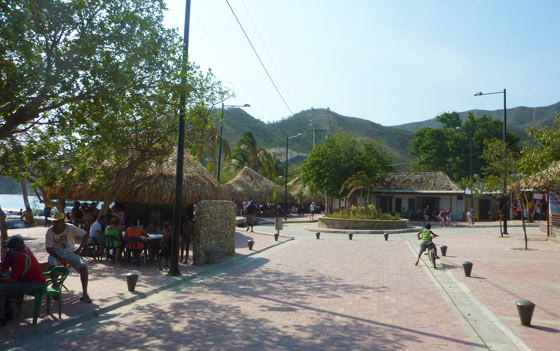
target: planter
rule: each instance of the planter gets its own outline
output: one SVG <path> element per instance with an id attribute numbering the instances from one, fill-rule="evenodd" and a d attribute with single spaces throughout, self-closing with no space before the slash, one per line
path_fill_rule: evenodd
<path id="1" fill-rule="evenodd" d="M 386 229 L 403 229 L 407 227 L 408 223 L 408 219 L 390 220 L 373 220 L 347 219 L 324 217 L 320 217 L 318 220 L 318 225 L 320 228 L 343 229 L 354 229 L 358 230 L 377 229 L 381 230 Z"/>

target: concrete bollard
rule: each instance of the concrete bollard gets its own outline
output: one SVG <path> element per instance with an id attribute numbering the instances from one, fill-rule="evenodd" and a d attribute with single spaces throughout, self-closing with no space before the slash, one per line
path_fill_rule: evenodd
<path id="1" fill-rule="evenodd" d="M 128 273 L 126 276 L 127 281 L 128 289 L 130 292 L 135 291 L 135 287 L 137 283 L 139 275 L 138 273 Z"/>
<path id="2" fill-rule="evenodd" d="M 320 234 L 322 233 L 319 232 L 314 233 L 316 234 L 317 241 L 318 240 L 320 239 Z"/>
<path id="3" fill-rule="evenodd" d="M 274 234 L 275 241 L 278 241 L 279 235 L 279 233 L 275 233 L 277 234 Z"/>
<path id="4" fill-rule="evenodd" d="M 473 263 L 467 261 L 463 263 L 464 272 L 466 277 L 470 277 L 471 276 L 472 266 L 473 268 Z"/>
<path id="5" fill-rule="evenodd" d="M 384 237 L 385 241 L 388 241 L 389 234 L 388 233 L 384 233 Z"/>
<path id="6" fill-rule="evenodd" d="M 440 248 L 442 255 L 442 256 L 446 256 L 447 247 L 446 245 L 442 245 Z"/>
<path id="7" fill-rule="evenodd" d="M 353 233 L 348 233 L 349 240 L 352 240 L 353 236 Z"/>
<path id="8" fill-rule="evenodd" d="M 253 249 L 254 241 L 255 240 L 250 240 L 252 239 L 248 240 L 248 246 L 249 250 L 252 250 Z"/>
<path id="9" fill-rule="evenodd" d="M 516 304 L 520 321 L 521 324 L 525 326 L 530 326 L 533 313 L 535 308 L 535 304 L 528 300 L 521 300 L 516 302 Z"/>

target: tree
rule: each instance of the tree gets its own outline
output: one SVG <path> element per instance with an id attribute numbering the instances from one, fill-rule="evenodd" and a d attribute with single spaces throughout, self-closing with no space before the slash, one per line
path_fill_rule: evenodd
<path id="1" fill-rule="evenodd" d="M 273 156 L 263 148 L 257 146 L 256 140 L 252 132 L 248 131 L 241 135 L 236 144 L 231 157 L 231 165 L 237 170 L 239 170 L 246 166 L 252 169 L 266 177 L 272 179 L 276 174 L 277 165 Z"/>
<path id="2" fill-rule="evenodd" d="M 308 186 L 311 193 L 321 192 L 330 198 L 339 196 L 345 182 L 351 177 L 361 171 L 371 177 L 392 170 L 391 162 L 392 160 L 381 148 L 380 144 L 371 140 L 362 140 L 345 133 L 336 133 L 334 136 L 315 146 L 309 155 L 302 167 L 302 181 L 305 186 Z M 328 206 L 330 210 L 333 206 Z"/>
<path id="3" fill-rule="evenodd" d="M 486 162 L 480 157 L 484 149 L 484 142 L 492 138 L 502 138 L 502 122 L 484 115 L 476 119 L 472 113 L 468 113 L 466 120 L 461 121 L 457 112 L 451 112 L 442 114 L 436 117 L 436 121 L 442 124 L 442 128 L 423 128 L 415 133 L 415 138 L 411 143 L 411 155 L 417 158 L 412 168 L 416 171 L 443 171 L 455 180 L 460 181 L 464 184 L 470 184 L 470 157 L 472 157 L 472 175 L 481 174 Z M 514 150 L 519 150 L 517 145 L 520 140 L 518 136 L 508 133 L 507 135 L 508 147 Z M 472 139 L 472 156 L 471 153 L 469 135 Z"/>
<path id="4" fill-rule="evenodd" d="M 28 130 L 32 127 L 46 123 L 45 118 L 54 118 L 83 104 L 94 102 L 109 112 L 115 107 L 113 97 L 125 94 L 128 99 L 148 99 L 151 93 L 150 89 L 162 81 L 170 82 L 168 77 L 176 75 L 177 63 L 181 56 L 181 42 L 175 30 L 164 29 L 162 22 L 165 5 L 163 0 L 101 0 L 95 1 L 63 0 L 1 0 L 0 5 L 0 74 L 3 78 L 0 82 L 0 141 Z"/>

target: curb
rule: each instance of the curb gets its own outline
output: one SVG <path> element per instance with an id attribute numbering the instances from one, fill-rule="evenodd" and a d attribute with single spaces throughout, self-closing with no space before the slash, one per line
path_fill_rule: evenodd
<path id="1" fill-rule="evenodd" d="M 312 227 L 309 226 L 303 229 L 313 232 L 329 233 L 344 234 L 352 233 L 357 234 L 383 234 L 387 233 L 389 234 L 412 233 L 421 230 L 421 227 L 409 227 L 401 229 L 371 230 L 364 230 L 342 229 L 332 229 L 328 228 Z"/>
<path id="2" fill-rule="evenodd" d="M 195 273 L 187 275 L 182 275 L 178 277 L 169 277 L 174 280 L 153 288 L 143 292 L 133 292 L 134 296 L 128 297 L 121 300 L 85 313 L 68 317 L 66 319 L 47 324 L 34 326 L 29 331 L 25 332 L 17 339 L 8 341 L 1 343 L 3 349 L 11 347 L 21 347 L 23 342 L 29 337 L 36 337 L 46 333 L 52 334 L 59 330 L 85 322 L 104 314 L 146 298 L 163 291 L 168 290 L 185 283 L 201 277 L 212 271 L 227 265 L 231 265 L 240 262 L 253 256 L 283 244 L 295 240 L 289 236 L 286 240 L 275 243 L 258 250 L 254 250 L 248 254 L 242 254 L 230 256 L 221 262 L 206 267 Z"/>

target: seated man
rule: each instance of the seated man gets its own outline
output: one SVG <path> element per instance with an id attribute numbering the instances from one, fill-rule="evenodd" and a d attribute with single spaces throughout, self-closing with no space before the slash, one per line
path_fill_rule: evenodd
<path id="1" fill-rule="evenodd" d="M 88 280 L 88 268 L 84 259 L 78 254 L 88 242 L 88 233 L 81 229 L 71 224 L 65 222 L 65 213 L 55 212 L 52 218 L 48 218 L 54 225 L 47 230 L 46 237 L 46 250 L 50 255 L 48 261 L 50 266 L 54 266 L 60 264 L 69 263 L 80 275 L 83 291 L 83 296 L 79 299 L 87 303 L 92 302 L 87 292 Z M 81 237 L 81 242 L 78 249 L 75 251 L 75 237 Z"/>
<path id="2" fill-rule="evenodd" d="M 94 243 L 98 245 L 101 252 L 103 252 L 103 248 L 105 247 L 105 241 L 104 226 L 106 222 L 106 217 L 104 216 L 100 216 L 91 226 L 89 232 L 89 240 Z"/>
<path id="3" fill-rule="evenodd" d="M 42 273 L 41 267 L 34 255 L 25 247 L 23 239 L 19 236 L 13 236 L 8 241 L 6 245 L 13 260 L 9 277 L 0 277 L 0 326 L 5 325 L 6 319 L 5 313 L 7 308 L 7 297 L 17 297 L 26 294 L 33 294 L 42 291 L 45 279 Z"/>

